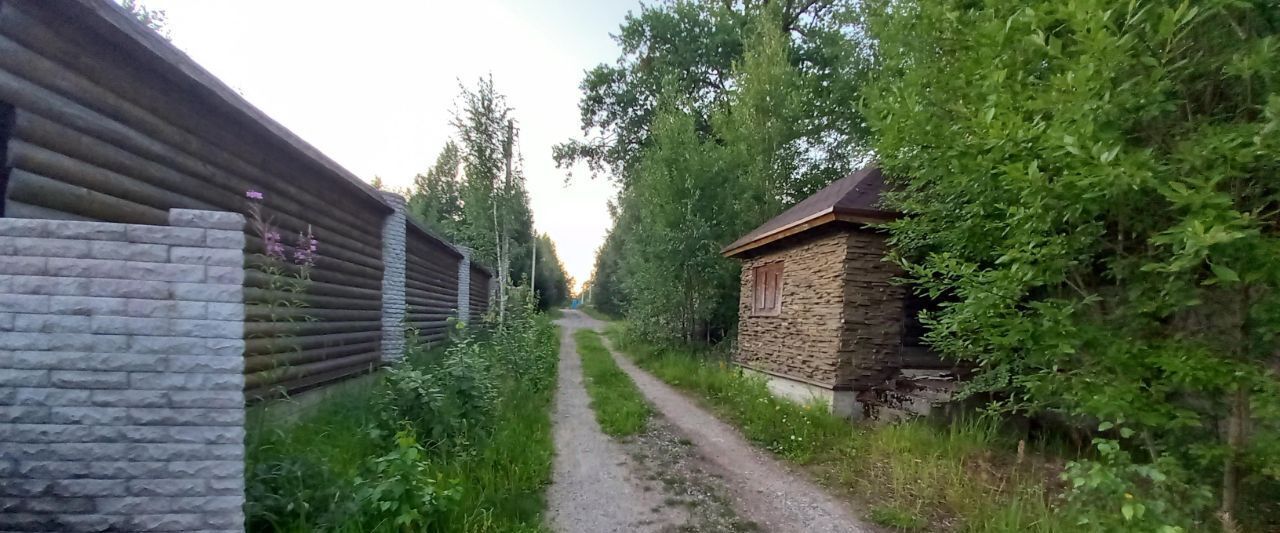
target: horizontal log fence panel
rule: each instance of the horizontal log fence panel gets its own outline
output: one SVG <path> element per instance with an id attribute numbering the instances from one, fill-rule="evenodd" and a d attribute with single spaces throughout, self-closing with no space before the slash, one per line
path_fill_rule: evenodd
<path id="1" fill-rule="evenodd" d="M 275 369 L 246 374 L 246 396 L 251 402 L 279 397 L 288 392 L 300 392 L 335 381 L 368 373 L 380 366 L 380 355 L 377 351 L 349 356 L 329 359 L 307 364 L 285 366 Z"/>
<path id="2" fill-rule="evenodd" d="M 36 0 L 7 1 L 0 15 L 0 36 L 13 41 L 3 66 L 65 95 L 82 95 L 84 106 L 120 122 L 126 122 L 151 138 L 173 143 L 175 147 L 206 160 L 246 164 L 251 161 L 268 175 L 287 176 L 329 175 L 355 185 L 360 181 L 256 109 L 153 32 L 120 17 L 113 7 L 93 0 L 74 0 L 53 3 Z M 359 217 L 378 225 L 380 201 L 373 193 L 332 197 L 331 205 L 341 208 L 342 216 Z M 284 178 L 260 184 L 270 190 L 305 196 L 311 191 Z M 38 52 L 38 58 L 22 54 L 19 47 Z"/>
<path id="3" fill-rule="evenodd" d="M 483 269 L 477 266 L 473 263 L 470 274 L 470 317 L 473 322 L 478 323 L 488 311 L 489 307 L 489 295 L 490 275 Z"/>
<path id="4" fill-rule="evenodd" d="M 462 255 L 449 244 L 411 222 L 406 227 L 406 274 L 405 278 L 406 324 L 416 332 L 419 341 L 433 343 L 447 338 L 448 320 L 455 315 L 458 305 L 458 272 Z"/>
<path id="5" fill-rule="evenodd" d="M 21 167 L 12 167 L 9 172 L 6 199 L 59 211 L 77 214 L 93 220 L 134 224 L 161 225 L 168 220 L 168 211 L 154 208 L 98 191 L 32 173 Z"/>
<path id="6" fill-rule="evenodd" d="M 0 216 L 167 225 L 170 208 L 248 212 L 247 191 L 258 191 L 265 197 L 257 205 L 285 245 L 292 245 L 305 234 L 318 240 L 318 255 L 309 269 L 291 264 L 292 256 L 270 258 L 258 226 L 251 223 L 240 230 L 244 243 L 244 265 L 223 265 L 224 275 L 243 279 L 246 395 L 251 400 L 294 393 L 378 368 L 382 359 L 383 224 L 394 208 L 369 186 L 269 118 L 168 43 L 111 3 L 98 0 L 0 0 Z M 448 321 L 465 297 L 473 322 L 488 311 L 490 273 L 473 262 L 469 290 L 459 291 L 459 270 L 463 255 L 452 245 L 412 221 L 406 227 L 405 291 L 406 323 L 430 342 L 447 338 Z M 240 239 L 232 229 L 207 238 Z M 296 276 L 306 273 L 307 282 L 295 284 Z"/>
<path id="7" fill-rule="evenodd" d="M 263 244 L 254 227 L 245 227 L 246 396 L 252 400 L 296 392 L 375 369 L 381 357 L 382 224 L 391 209 L 370 187 L 257 110 L 177 50 L 108 3 L 95 0 L 1 0 L 0 5 L 0 108 L 8 109 L 0 142 L 4 141 L 3 216 L 166 225 L 169 208 L 246 212 L 248 189 L 263 193 L 262 210 L 290 245 L 300 232 L 310 232 L 319 242 L 319 254 L 304 294 L 294 294 L 261 269 L 271 266 L 288 277 L 299 269 L 265 258 Z M 426 302 L 414 316 L 435 331 L 441 310 L 457 299 L 457 251 L 425 233 L 415 238 L 408 271 L 415 302 Z"/>
<path id="8" fill-rule="evenodd" d="M 3 202 L 4 213 L 6 217 L 13 218 L 47 219 L 54 220 L 93 221 L 97 220 L 86 216 L 59 211 L 39 206 L 32 205 L 10 199 Z"/>

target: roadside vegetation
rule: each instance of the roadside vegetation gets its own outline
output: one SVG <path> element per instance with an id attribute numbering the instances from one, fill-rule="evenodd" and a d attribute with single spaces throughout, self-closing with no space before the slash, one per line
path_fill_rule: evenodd
<path id="1" fill-rule="evenodd" d="M 619 319 L 620 315 L 617 315 L 594 306 L 583 306 L 580 310 L 592 318 L 602 321 L 611 321 Z"/>
<path id="2" fill-rule="evenodd" d="M 1280 527 L 1280 259 L 1280 214 L 1275 176 L 1280 163 L 1280 2 L 1258 0 L 1144 1 L 993 0 L 981 2 L 905 0 L 820 0 L 812 2 L 660 2 L 627 17 L 616 33 L 620 56 L 589 71 L 582 82 L 582 136 L 557 147 L 559 161 L 606 171 L 619 184 L 614 226 L 597 255 L 589 305 L 625 316 L 639 336 L 659 343 L 708 348 L 733 337 L 740 291 L 740 265 L 719 255 L 721 248 L 831 181 L 875 159 L 894 184 L 884 206 L 904 216 L 882 228 L 891 236 L 892 257 L 916 293 L 939 304 L 921 317 L 932 350 L 977 369 L 962 393 L 991 399 L 987 411 L 1005 419 L 1030 419 L 1059 428 L 1080 441 L 1049 480 L 1062 495 L 1051 500 L 1077 531 L 1273 531 Z"/>
<path id="3" fill-rule="evenodd" d="M 856 425 L 829 413 L 825 404 L 801 405 L 772 396 L 762 379 L 744 374 L 720 355 L 683 348 L 661 347 L 627 334 L 622 324 L 614 323 L 606 330 L 611 341 L 641 367 L 664 381 L 697 396 L 720 417 L 739 427 L 748 439 L 783 458 L 802 466 L 819 482 L 857 500 L 866 510 L 869 521 L 904 531 L 1043 532 L 1074 530 L 1052 509 L 1050 493 L 1058 463 L 1045 459 L 1044 444 L 1021 443 L 1013 435 L 999 430 L 993 419 L 969 419 L 947 426 L 922 421 L 877 425 Z"/>
<path id="4" fill-rule="evenodd" d="M 617 364 L 597 332 L 589 329 L 579 329 L 573 336 L 581 358 L 586 387 L 596 419 L 605 433 L 615 437 L 635 435 L 645 430 L 652 412 L 651 408 L 632 380 Z"/>
<path id="5" fill-rule="evenodd" d="M 549 480 L 553 452 L 549 409 L 554 390 L 558 337 L 546 317 L 527 309 L 509 311 L 504 326 L 494 326 L 491 333 L 465 334 L 444 350 L 428 351 L 412 342 L 408 360 L 379 376 L 370 386 L 355 386 L 339 391 L 292 424 L 256 413 L 248 426 L 246 474 L 246 515 L 248 531 L 406 532 L 410 531 L 543 532 L 544 490 Z"/>

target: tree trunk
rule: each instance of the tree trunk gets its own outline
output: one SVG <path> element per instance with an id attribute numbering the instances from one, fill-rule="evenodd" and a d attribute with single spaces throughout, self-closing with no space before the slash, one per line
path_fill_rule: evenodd
<path id="1" fill-rule="evenodd" d="M 1224 462 L 1221 505 L 1219 515 L 1223 530 L 1228 533 L 1238 531 L 1234 512 L 1237 506 L 1239 486 L 1239 472 L 1238 457 L 1245 444 L 1246 426 L 1249 415 L 1248 391 L 1244 384 L 1238 384 L 1233 397 L 1226 438 L 1227 452 Z"/>
<path id="2" fill-rule="evenodd" d="M 1222 496 L 1219 517 L 1224 532 L 1233 533 L 1239 530 L 1235 519 L 1235 515 L 1239 494 L 1239 455 L 1245 446 L 1247 438 L 1246 434 L 1249 415 L 1249 388 L 1246 382 L 1237 382 L 1235 391 L 1232 397 L 1227 427 L 1226 444 L 1227 448 L 1223 467 Z M 1241 360 L 1246 359 L 1248 354 L 1249 312 L 1251 301 L 1250 287 L 1246 284 L 1241 284 L 1238 305 L 1238 325 L 1236 343 L 1236 356 Z"/>

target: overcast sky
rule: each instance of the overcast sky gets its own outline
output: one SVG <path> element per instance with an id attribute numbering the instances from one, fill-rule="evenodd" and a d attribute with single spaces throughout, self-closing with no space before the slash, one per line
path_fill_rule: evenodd
<path id="1" fill-rule="evenodd" d="M 570 274 L 580 283 L 590 275 L 595 255 L 610 222 L 605 206 L 614 189 L 606 180 L 593 180 L 582 170 L 566 185 L 564 172 L 556 169 L 550 155 L 553 144 L 579 135 L 578 86 L 586 69 L 617 58 L 617 49 L 609 34 L 615 32 L 627 12 L 639 8 L 638 0 L 366 0 L 359 2 L 328 0 L 146 0 L 145 6 L 166 10 L 172 42 L 268 114 L 366 181 L 379 175 L 391 189 L 409 186 L 414 175 L 426 170 L 452 132 L 449 123 L 460 79 L 469 84 L 490 72 L 516 112 L 536 228 L 551 235 Z"/>

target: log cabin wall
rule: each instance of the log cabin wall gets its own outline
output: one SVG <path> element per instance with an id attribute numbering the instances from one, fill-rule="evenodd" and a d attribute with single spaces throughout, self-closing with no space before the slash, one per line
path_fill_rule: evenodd
<path id="1" fill-rule="evenodd" d="M 244 212 L 248 189 L 264 193 L 264 210 L 287 240 L 309 227 L 319 242 L 320 252 L 305 299 L 305 317 L 283 318 L 263 304 L 282 295 L 270 289 L 270 278 L 252 267 L 263 260 L 263 243 L 246 227 L 245 323 L 246 397 L 253 400 L 297 392 L 369 371 L 380 362 L 382 253 L 382 222 L 392 210 L 368 185 L 269 118 L 158 35 L 142 26 L 114 3 L 104 0 L 0 0 L 0 121 L 8 108 L 12 133 L 3 156 L 3 216 L 164 225 L 171 208 Z M 414 318 L 435 335 L 443 333 L 441 315 L 451 279 L 456 300 L 457 254 L 447 243 L 417 234 L 411 257 L 416 303 Z"/>

